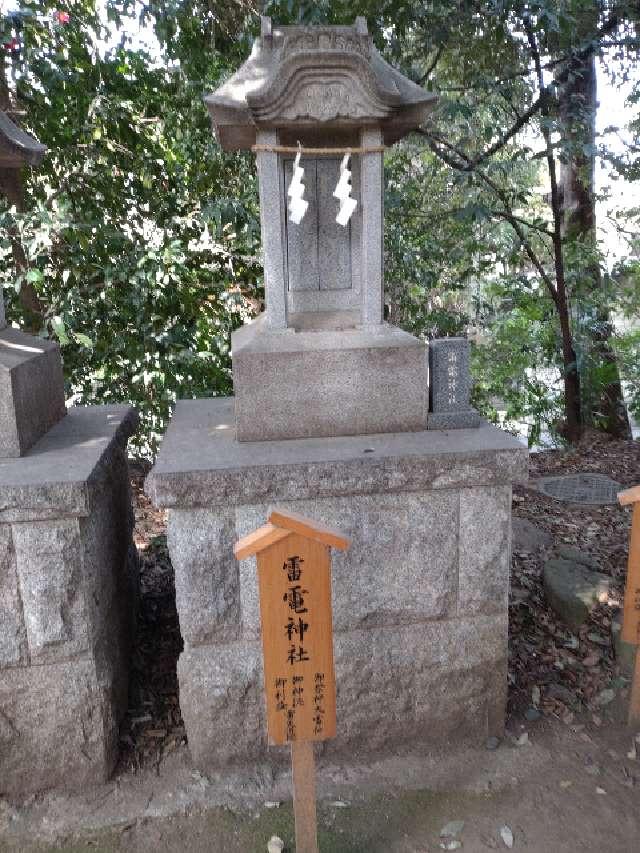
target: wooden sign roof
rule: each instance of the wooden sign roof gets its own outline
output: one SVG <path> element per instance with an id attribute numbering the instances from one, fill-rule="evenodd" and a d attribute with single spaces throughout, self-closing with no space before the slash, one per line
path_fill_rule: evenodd
<path id="1" fill-rule="evenodd" d="M 306 538 L 334 548 L 345 550 L 349 547 L 351 541 L 335 529 L 319 524 L 313 520 L 289 511 L 276 509 L 271 512 L 267 523 L 238 541 L 234 547 L 234 555 L 240 560 L 255 555 L 294 533 L 301 535 Z"/>
<path id="2" fill-rule="evenodd" d="M 624 506 L 625 505 L 633 504 L 640 501 L 640 485 L 636 486 L 621 492 L 617 495 L 619 503 Z"/>

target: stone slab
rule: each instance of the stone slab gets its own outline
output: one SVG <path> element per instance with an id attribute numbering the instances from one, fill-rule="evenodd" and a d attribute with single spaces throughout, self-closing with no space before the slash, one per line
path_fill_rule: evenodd
<path id="1" fill-rule="evenodd" d="M 105 731 L 118 725 L 113 719 L 106 685 L 99 684 L 93 663 L 86 658 L 54 665 L 10 668 L 0 671 L 0 754 L 2 758 L 2 773 L 0 777 L 0 796 L 16 796 L 49 788 L 82 787 L 104 781 L 114 765 L 116 757 L 113 740 L 105 741 Z"/>
<path id="2" fill-rule="evenodd" d="M 64 381 L 59 347 L 56 343 L 31 336 L 8 326 L 0 331 L 0 458 L 15 458 L 23 455 L 52 427 L 66 415 L 64 393 Z"/>
<path id="3" fill-rule="evenodd" d="M 427 423 L 427 428 L 431 430 L 443 430 L 477 428 L 481 425 L 482 419 L 475 409 L 469 406 L 469 409 L 463 411 L 449 412 L 429 412 Z"/>
<path id="4" fill-rule="evenodd" d="M 420 490 L 505 484 L 526 480 L 528 475 L 528 449 L 514 437 L 486 423 L 477 429 L 458 430 L 448 433 L 430 430 L 375 435 L 249 443 L 235 441 L 233 397 L 178 402 L 146 488 L 157 506 L 181 508 L 231 506 L 272 501 L 303 500 L 339 496 L 411 492 Z"/>
<path id="5" fill-rule="evenodd" d="M 332 603 L 334 632 L 364 627 L 403 625 L 444 618 L 455 613 L 458 581 L 459 496 L 453 489 L 402 494 L 383 494 L 332 498 L 278 503 L 277 507 L 313 518 L 322 524 L 337 528 L 352 541 L 349 550 L 332 552 Z M 242 607 L 242 629 L 245 637 L 259 636 L 260 622 L 256 559 L 250 558 L 239 562 L 240 596 Z M 262 504 L 236 508 L 236 537 L 240 538 L 264 523 L 274 505 Z M 226 548 L 230 549 L 233 542 L 226 542 Z"/>
<path id="6" fill-rule="evenodd" d="M 261 320 L 239 329 L 232 337 L 236 432 L 239 441 L 267 441 L 311 437 L 326 437 L 420 430 L 426 427 L 428 384 L 426 346 L 415 337 L 389 326 L 380 326 L 373 330 L 360 329 L 274 332 L 269 330 Z"/>
<path id="7" fill-rule="evenodd" d="M 124 404 L 88 407 L 75 407 L 20 459 L 0 460 L 0 521 L 23 521 L 70 516 L 88 516 L 91 507 L 90 480 L 98 475 L 100 461 L 114 440 L 123 447 L 137 425 L 137 416 L 134 410 Z"/>
<path id="8" fill-rule="evenodd" d="M 337 633 L 334 640 L 337 687 L 338 734 L 335 740 L 323 744 L 326 752 L 354 756 L 354 750 L 379 751 L 386 747 L 417 741 L 423 746 L 442 748 L 449 739 L 468 739 L 481 744 L 489 734 L 502 734 L 506 680 L 507 625 L 505 614 L 498 616 L 480 616 L 459 620 L 440 620 L 401 627 L 373 628 Z M 191 752 L 197 766 L 205 772 L 231 764 L 246 763 L 265 756 L 275 758 L 284 751 L 267 748 L 266 737 L 261 650 L 258 640 L 215 646 L 185 647 L 178 664 L 182 708 Z"/>
<path id="9" fill-rule="evenodd" d="M 471 387 L 470 360 L 470 344 L 467 339 L 451 337 L 431 340 L 429 347 L 429 360 L 430 384 L 429 388 L 430 404 L 429 408 L 432 413 L 464 412 L 470 409 L 469 403 Z"/>

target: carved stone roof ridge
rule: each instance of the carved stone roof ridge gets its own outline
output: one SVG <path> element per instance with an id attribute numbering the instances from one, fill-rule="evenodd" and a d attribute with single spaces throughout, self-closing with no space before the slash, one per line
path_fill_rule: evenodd
<path id="1" fill-rule="evenodd" d="M 377 51 L 362 19 L 351 26 L 271 26 L 269 19 L 263 19 L 262 35 L 255 42 L 250 56 L 235 74 L 214 92 L 205 98 L 215 132 L 223 148 L 231 150 L 251 147 L 255 142 L 257 128 L 310 126 L 319 124 L 353 126 L 378 125 L 382 128 L 385 141 L 388 145 L 420 125 L 437 100 L 435 95 L 421 88 L 387 63 Z"/>

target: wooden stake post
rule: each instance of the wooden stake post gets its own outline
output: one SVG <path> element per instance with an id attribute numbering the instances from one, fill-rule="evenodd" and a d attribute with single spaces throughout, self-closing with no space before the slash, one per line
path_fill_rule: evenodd
<path id="1" fill-rule="evenodd" d="M 618 494 L 618 499 L 621 505 L 633 505 L 632 523 L 628 561 L 628 568 L 623 611 L 623 622 L 621 636 L 623 641 L 636 646 L 635 662 L 632 680 L 628 720 L 630 725 L 640 725 L 640 656 L 638 648 L 640 644 L 640 485 Z"/>
<path id="2" fill-rule="evenodd" d="M 267 524 L 237 542 L 233 550 L 237 560 L 257 555 L 268 733 L 269 743 L 275 745 L 291 744 L 291 749 L 297 853 L 318 853 L 313 742 L 335 737 L 336 730 L 335 677 L 333 655 L 330 548 L 347 549 L 350 542 L 337 531 L 324 527 L 309 519 L 284 511 L 272 511 Z"/>

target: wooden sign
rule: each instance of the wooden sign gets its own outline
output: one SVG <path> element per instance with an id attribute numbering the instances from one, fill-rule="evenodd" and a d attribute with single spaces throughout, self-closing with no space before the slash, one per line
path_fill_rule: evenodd
<path id="1" fill-rule="evenodd" d="M 268 735 L 270 743 L 276 745 L 291 744 L 296 830 L 296 850 L 300 853 L 317 853 L 314 756 L 312 742 L 332 738 L 336 732 L 336 693 L 333 650 L 330 547 L 346 549 L 350 542 L 338 532 L 298 515 L 283 511 L 272 511 L 267 524 L 237 542 L 233 552 L 238 560 L 257 555 Z"/>
<path id="2" fill-rule="evenodd" d="M 640 644 L 640 486 L 618 494 L 618 499 L 621 505 L 633 504 L 632 526 L 629 550 L 627 578 L 625 592 L 623 616 L 622 641 L 636 645 Z"/>
<path id="3" fill-rule="evenodd" d="M 623 609 L 623 622 L 621 634 L 622 640 L 638 647 L 640 643 L 640 485 L 618 494 L 618 499 L 621 505 L 633 505 L 632 525 L 629 549 L 628 567 Z M 640 724 L 640 655 L 636 647 L 634 673 L 632 679 L 630 704 L 629 709 L 629 724 L 634 725 Z"/>

